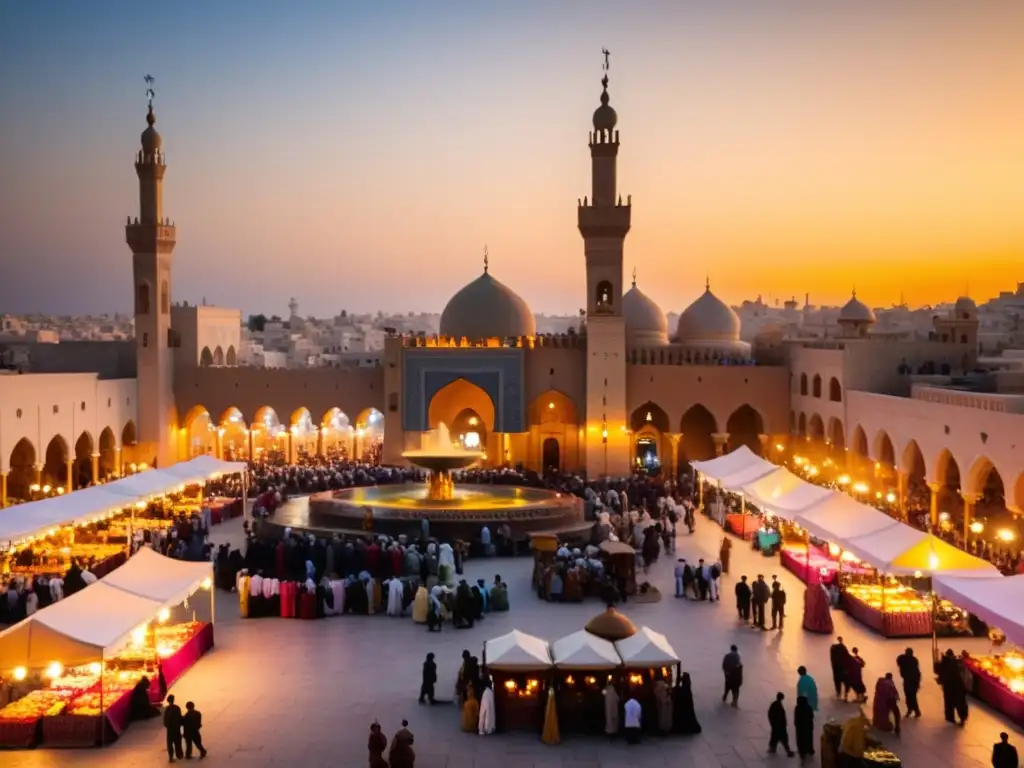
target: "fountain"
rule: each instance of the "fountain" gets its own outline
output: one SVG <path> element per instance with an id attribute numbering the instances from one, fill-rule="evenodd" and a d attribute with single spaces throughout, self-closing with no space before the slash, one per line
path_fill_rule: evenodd
<path id="1" fill-rule="evenodd" d="M 403 452 L 402 457 L 417 466 L 428 470 L 430 474 L 427 485 L 427 500 L 439 502 L 449 502 L 455 500 L 455 490 L 451 472 L 467 468 L 486 457 L 482 451 L 473 451 L 454 445 L 447 427 L 442 421 L 436 429 L 426 434 L 429 447 Z"/>
<path id="2" fill-rule="evenodd" d="M 482 525 L 490 525 L 493 533 L 498 525 L 508 523 L 517 537 L 530 533 L 571 526 L 589 530 L 590 524 L 584 524 L 580 499 L 541 488 L 485 484 L 455 484 L 452 473 L 471 467 L 486 458 L 486 454 L 453 444 L 447 427 L 443 423 L 427 434 L 422 449 L 405 451 L 401 456 L 410 463 L 430 472 L 427 484 L 411 483 L 354 487 L 310 496 L 307 507 L 296 505 L 280 510 L 264 524 L 273 529 L 309 530 L 324 533 L 347 533 L 370 530 L 395 536 L 405 534 L 415 537 L 421 535 L 424 519 L 429 523 L 430 535 L 449 540 L 454 537 L 476 538 Z"/>

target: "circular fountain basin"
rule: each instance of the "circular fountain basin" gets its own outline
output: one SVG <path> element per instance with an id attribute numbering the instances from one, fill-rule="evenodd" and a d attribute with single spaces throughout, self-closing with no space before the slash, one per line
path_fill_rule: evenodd
<path id="1" fill-rule="evenodd" d="M 427 484 L 403 484 L 360 487 L 316 494 L 309 498 L 308 507 L 274 515 L 266 521 L 272 528 L 315 531 L 321 533 L 362 532 L 367 509 L 373 513 L 372 532 L 396 536 L 404 534 L 414 537 L 421 535 L 423 518 L 429 522 L 431 535 L 440 538 L 477 538 L 482 525 L 489 525 L 494 536 L 496 526 L 508 522 L 516 538 L 530 533 L 583 526 L 583 508 L 581 499 L 544 489 L 496 485 L 456 484 L 452 500 L 437 501 L 427 498 Z"/>
<path id="2" fill-rule="evenodd" d="M 453 471 L 468 468 L 482 459 L 484 454 L 480 452 L 439 453 L 427 450 L 405 451 L 401 457 L 420 467 L 435 472 Z"/>

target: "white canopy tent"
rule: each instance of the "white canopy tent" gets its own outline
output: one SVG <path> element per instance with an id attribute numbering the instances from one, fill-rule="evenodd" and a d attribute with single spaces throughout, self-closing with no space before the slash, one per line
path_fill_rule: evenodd
<path id="1" fill-rule="evenodd" d="M 796 512 L 804 510 L 823 501 L 835 491 L 809 483 L 782 467 L 744 485 L 739 489 L 744 495 L 747 502 L 756 506 L 766 513 L 770 513 L 788 520 L 792 520 Z"/>
<path id="2" fill-rule="evenodd" d="M 161 606 L 159 602 L 128 593 L 108 585 L 102 580 L 56 603 L 0 633 L 0 658 L 9 666 L 45 667 L 56 660 L 67 667 L 101 661 L 105 655 L 116 652 L 129 642 L 133 631 L 153 618 Z"/>
<path id="3" fill-rule="evenodd" d="M 926 534 L 903 524 L 877 509 L 859 502 L 845 493 L 832 491 L 817 503 L 793 514 L 791 519 L 816 537 L 845 548 L 861 559 L 872 562 L 871 558 L 862 556 L 851 546 L 846 545 L 847 540 L 879 533 L 884 537 L 886 531 L 905 528 L 923 538 Z M 897 532 L 900 537 L 907 535 Z"/>
<path id="4" fill-rule="evenodd" d="M 157 553 L 144 546 L 122 566 L 108 574 L 100 583 L 146 599 L 153 600 L 165 606 L 180 603 L 212 580 L 212 565 L 209 561 L 193 562 L 173 559 Z"/>
<path id="5" fill-rule="evenodd" d="M 641 627 L 634 636 L 615 642 L 614 646 L 624 666 L 638 668 L 648 668 L 678 663 L 680 660 L 665 635 L 654 631 L 646 627 Z"/>
<path id="6" fill-rule="evenodd" d="M 978 617 L 991 626 L 1002 630 L 1011 643 L 1024 646 L 1024 574 L 1005 577 L 977 578 L 953 576 L 942 574 L 934 577 L 933 588 L 938 594 Z"/>
<path id="7" fill-rule="evenodd" d="M 487 667 L 499 670 L 529 670 L 546 669 L 552 666 L 551 654 L 549 644 L 544 640 L 517 630 L 514 630 L 508 634 L 486 641 L 484 648 L 484 660 Z"/>
<path id="8" fill-rule="evenodd" d="M 149 469 L 109 483 L 103 486 L 112 492 L 120 494 L 134 501 L 141 501 L 166 494 L 175 491 L 187 483 L 163 470 Z"/>
<path id="9" fill-rule="evenodd" d="M 247 464 L 243 462 L 233 462 L 222 460 L 210 455 L 202 455 L 188 461 L 175 464 L 159 471 L 167 475 L 177 478 L 180 484 L 193 484 L 224 475 L 243 473 L 247 471 Z"/>
<path id="10" fill-rule="evenodd" d="M 583 629 L 553 642 L 551 650 L 553 661 L 557 667 L 565 669 L 612 669 L 620 666 L 622 662 L 614 645 L 609 641 L 592 634 Z"/>
<path id="11" fill-rule="evenodd" d="M 130 504 L 132 501 L 117 493 L 111 493 L 109 484 L 88 488 L 38 501 L 18 505 L 0 511 L 0 542 L 18 542 L 56 526 L 91 521 L 105 514 L 116 511 Z"/>
<path id="12" fill-rule="evenodd" d="M 731 476 L 736 476 L 742 472 L 754 472 L 755 474 L 746 478 L 743 482 L 749 482 L 777 468 L 776 465 L 762 459 L 744 445 L 727 454 L 705 461 L 692 462 L 692 466 L 709 480 L 715 481 L 720 483 Z M 756 467 L 760 467 L 765 470 L 760 474 L 756 474 Z"/>

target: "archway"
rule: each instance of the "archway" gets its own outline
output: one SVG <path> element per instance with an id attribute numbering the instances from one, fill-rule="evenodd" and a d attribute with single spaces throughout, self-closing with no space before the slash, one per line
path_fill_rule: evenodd
<path id="1" fill-rule="evenodd" d="M 630 418 L 630 430 L 634 437 L 634 450 L 632 458 L 634 465 L 651 471 L 667 463 L 671 470 L 672 453 L 670 420 L 665 410 L 655 403 L 648 401 L 634 410 Z"/>
<path id="2" fill-rule="evenodd" d="M 324 437 L 324 449 L 327 455 L 346 459 L 351 457 L 353 453 L 354 429 L 348 416 L 340 408 L 334 407 L 327 411 L 321 421 L 321 431 Z"/>
<path id="3" fill-rule="evenodd" d="M 815 374 L 813 380 L 812 389 L 813 397 L 821 399 L 822 394 L 822 379 L 819 374 Z"/>
<path id="4" fill-rule="evenodd" d="M 42 483 L 44 487 L 48 486 L 52 489 L 66 488 L 67 480 L 67 464 L 69 460 L 69 450 L 66 440 L 60 435 L 55 435 L 48 444 L 45 453 L 44 465 L 42 473 Z"/>
<path id="5" fill-rule="evenodd" d="M 318 429 L 308 409 L 304 407 L 300 407 L 291 414 L 289 430 L 291 434 L 295 460 L 304 459 L 316 455 L 319 436 Z"/>
<path id="6" fill-rule="evenodd" d="M 502 458 L 506 464 L 521 461 L 524 447 L 528 465 L 542 471 L 549 468 L 544 452 L 547 439 L 554 439 L 558 444 L 558 462 L 555 469 L 580 466 L 579 454 L 580 432 L 579 416 L 575 402 L 561 391 L 550 389 L 535 398 L 529 408 L 529 421 L 531 432 L 528 447 L 515 436 L 509 438 L 509 452 Z"/>
<path id="7" fill-rule="evenodd" d="M 263 406 L 257 410 L 250 428 L 253 448 L 254 458 L 268 460 L 284 459 L 287 447 L 287 430 L 283 427 L 275 410 L 268 406 Z"/>
<path id="8" fill-rule="evenodd" d="M 248 438 L 249 432 L 243 413 L 237 407 L 230 407 L 222 413 L 218 423 L 220 435 L 222 455 L 225 460 L 233 461 L 249 458 L 249 442 Z"/>
<path id="9" fill-rule="evenodd" d="M 868 446 L 868 442 L 865 430 L 859 424 L 854 429 L 850 443 L 851 450 L 858 456 L 865 459 L 869 459 Z"/>
<path id="10" fill-rule="evenodd" d="M 224 366 L 224 353 L 222 347 L 217 346 L 213 353 L 213 366 Z"/>
<path id="11" fill-rule="evenodd" d="M 595 292 L 595 303 L 598 309 L 604 311 L 610 311 L 614 306 L 616 299 L 611 281 L 603 280 L 596 285 Z"/>
<path id="12" fill-rule="evenodd" d="M 892 441 L 888 434 L 885 430 L 880 430 L 876 436 L 874 446 L 874 456 L 876 463 L 881 464 L 881 469 L 891 470 L 896 466 L 895 451 Z"/>
<path id="13" fill-rule="evenodd" d="M 940 521 L 947 522 L 949 517 L 949 510 L 962 511 L 962 500 L 960 496 L 961 482 L 961 474 L 958 463 L 949 450 L 944 448 L 936 459 L 934 481 L 941 486 L 938 492 L 938 508 L 940 515 Z"/>
<path id="14" fill-rule="evenodd" d="M 913 488 L 921 489 L 926 485 L 927 466 L 922 452 L 917 442 L 911 439 L 902 452 L 900 470 L 906 474 L 909 485 Z"/>
<path id="15" fill-rule="evenodd" d="M 451 424 L 447 424 L 452 443 L 468 450 L 486 451 L 488 444 L 488 431 L 484 425 L 479 414 L 468 407 L 456 415 Z"/>
<path id="16" fill-rule="evenodd" d="M 186 456 L 190 459 L 198 456 L 215 453 L 216 428 L 208 411 L 203 406 L 195 406 L 186 414 L 183 424 L 187 441 Z"/>
<path id="17" fill-rule="evenodd" d="M 764 420 L 758 411 L 748 404 L 743 404 L 732 413 L 728 418 L 725 430 L 728 434 L 728 450 L 732 451 L 744 445 L 756 454 L 761 456 L 762 448 L 759 437 L 764 431 Z"/>
<path id="18" fill-rule="evenodd" d="M 1018 477 L 1014 485 L 1014 490 L 1012 504 L 1015 512 L 1019 514 L 1024 512 L 1024 471 Z M 1008 505 L 1010 504 L 1010 500 L 1008 498 Z"/>
<path id="19" fill-rule="evenodd" d="M 209 347 L 205 347 L 201 350 L 199 363 L 201 367 L 211 367 L 214 363 L 213 355 Z"/>
<path id="20" fill-rule="evenodd" d="M 543 440 L 542 451 L 542 468 L 545 472 L 550 471 L 561 471 L 561 466 L 560 449 L 558 439 L 550 437 Z"/>
<path id="21" fill-rule="evenodd" d="M 806 373 L 801 373 L 800 378 L 800 385 L 799 391 L 800 395 L 804 396 L 808 395 L 808 378 Z"/>
<path id="22" fill-rule="evenodd" d="M 382 456 L 385 424 L 383 413 L 372 407 L 363 410 L 357 418 L 356 425 L 357 450 L 355 458 L 375 464 L 379 464 Z"/>
<path id="23" fill-rule="evenodd" d="M 837 417 L 831 417 L 829 423 L 828 433 L 828 438 L 831 443 L 834 452 L 836 453 L 845 451 L 846 447 L 845 431 L 842 421 Z"/>
<path id="24" fill-rule="evenodd" d="M 437 391 L 431 399 L 428 408 L 428 427 L 435 430 L 442 421 L 449 425 L 462 410 L 471 409 L 477 413 L 488 433 L 493 432 L 495 427 L 495 405 L 485 390 L 461 377 L 451 382 Z M 361 425 L 357 419 L 357 428 Z"/>
<path id="25" fill-rule="evenodd" d="M 37 460 L 37 454 L 35 446 L 26 438 L 22 438 L 15 445 L 9 458 L 9 472 L 7 480 L 8 501 L 20 501 L 29 500 L 32 495 L 31 487 L 36 481 L 36 474 L 35 467 Z"/>
<path id="26" fill-rule="evenodd" d="M 225 361 L 227 366 L 235 366 L 237 359 L 235 348 L 232 344 L 228 349 L 226 354 Z"/>
<path id="27" fill-rule="evenodd" d="M 808 431 L 807 435 L 812 441 L 819 442 L 823 442 L 825 437 L 825 429 L 823 419 L 817 414 L 813 414 L 808 423 Z"/>
<path id="28" fill-rule="evenodd" d="M 715 447 L 712 435 L 718 432 L 717 422 L 712 413 L 704 406 L 700 404 L 695 404 L 686 411 L 681 419 L 680 430 L 682 434 L 680 464 L 684 461 L 697 461 L 709 459 L 715 457 Z"/>
<path id="29" fill-rule="evenodd" d="M 829 400 L 833 402 L 842 402 L 842 388 L 837 378 L 832 376 L 829 383 Z"/>
<path id="30" fill-rule="evenodd" d="M 797 435 L 801 437 L 806 437 L 807 433 L 807 419 L 805 413 L 801 412 L 798 419 L 797 430 Z"/>
<path id="31" fill-rule="evenodd" d="M 122 430 L 121 439 L 121 447 L 123 448 L 137 445 L 137 434 L 135 422 L 133 420 L 129 419 L 125 424 Z"/>
<path id="32" fill-rule="evenodd" d="M 972 465 L 968 472 L 964 488 L 965 493 L 974 493 L 980 496 L 976 506 L 977 511 L 995 512 L 1004 510 L 1006 504 L 1004 483 L 1000 474 L 991 461 L 986 456 L 980 456 Z"/>
<path id="33" fill-rule="evenodd" d="M 117 446 L 116 439 L 113 431 L 110 427 L 106 427 L 101 433 L 99 439 L 99 474 L 101 480 L 106 480 L 116 471 L 117 465 L 117 457 L 116 459 Z"/>
<path id="34" fill-rule="evenodd" d="M 94 442 L 91 434 L 86 430 L 76 440 L 74 464 L 72 472 L 73 489 L 87 487 L 92 481 L 92 455 L 94 451 Z"/>

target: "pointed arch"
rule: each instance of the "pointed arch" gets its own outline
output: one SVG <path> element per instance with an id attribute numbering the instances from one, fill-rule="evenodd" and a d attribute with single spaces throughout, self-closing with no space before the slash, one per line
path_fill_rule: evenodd
<path id="1" fill-rule="evenodd" d="M 912 483 L 922 483 L 926 482 L 927 472 L 927 466 L 923 454 L 918 443 L 914 439 L 910 439 L 901 453 L 900 462 L 900 470 L 905 473 Z"/>
<path id="2" fill-rule="evenodd" d="M 973 493 L 980 494 L 991 499 L 996 495 L 1002 497 L 1005 493 L 1004 484 L 1001 476 L 992 461 L 985 455 L 977 457 L 969 469 L 966 476 L 962 481 L 963 491 L 967 493 Z"/>
<path id="3" fill-rule="evenodd" d="M 536 397 L 530 405 L 530 421 L 531 425 L 554 424 L 561 424 L 574 425 L 578 424 L 578 414 L 576 405 L 573 400 L 558 389 L 550 389 Z"/>
<path id="4" fill-rule="evenodd" d="M 825 437 L 825 428 L 823 420 L 819 414 L 812 414 L 807 425 L 807 435 L 811 440 L 820 441 L 824 441 Z"/>
<path id="5" fill-rule="evenodd" d="M 233 461 L 243 458 L 249 459 L 249 441 L 248 436 L 249 430 L 244 415 L 240 409 L 232 406 L 222 412 L 217 422 L 217 427 L 220 431 L 222 458 Z"/>
<path id="6" fill-rule="evenodd" d="M 952 453 L 947 447 L 941 450 L 936 459 L 933 471 L 933 480 L 938 483 L 947 487 L 955 489 L 960 488 L 961 482 L 961 474 L 959 465 Z"/>
<path id="7" fill-rule="evenodd" d="M 36 474 L 35 469 L 38 459 L 36 447 L 28 438 L 21 438 L 15 445 L 9 457 L 8 465 L 9 471 L 7 480 L 9 500 L 28 500 L 32 496 L 31 487 L 35 482 Z"/>
<path id="8" fill-rule="evenodd" d="M 718 424 L 713 414 L 703 404 L 694 404 L 682 416 L 680 424 L 680 431 L 683 435 L 681 443 L 681 451 L 686 461 L 696 461 L 709 459 L 715 457 L 715 447 L 712 435 L 718 433 Z"/>
<path id="9" fill-rule="evenodd" d="M 486 450 L 489 434 L 479 414 L 473 408 L 463 408 L 447 426 L 453 443 L 469 450 Z"/>
<path id="10" fill-rule="evenodd" d="M 652 401 L 648 401 L 635 408 L 629 418 L 629 427 L 631 434 L 631 461 L 634 466 L 644 468 L 651 471 L 660 466 L 668 467 L 671 473 L 674 455 L 671 420 L 664 409 Z"/>
<path id="11" fill-rule="evenodd" d="M 216 442 L 215 433 L 217 427 L 214 423 L 211 416 L 204 406 L 198 405 L 190 409 L 182 423 L 185 430 L 187 441 L 186 455 L 189 459 L 199 456 L 214 452 Z"/>
<path id="12" fill-rule="evenodd" d="M 236 351 L 234 345 L 229 345 L 225 358 L 225 362 L 227 366 L 235 366 L 237 363 L 237 356 Z"/>
<path id="13" fill-rule="evenodd" d="M 763 450 L 760 441 L 760 435 L 764 434 L 764 420 L 760 412 L 749 404 L 745 403 L 740 406 L 728 417 L 725 430 L 728 435 L 728 450 L 732 451 L 744 445 L 759 456 Z"/>
<path id="14" fill-rule="evenodd" d="M 65 487 L 67 480 L 67 465 L 70 458 L 69 448 L 67 442 L 62 435 L 58 434 L 52 437 L 45 450 L 42 477 L 43 484 L 51 486 L 52 488 Z"/>
<path id="15" fill-rule="evenodd" d="M 251 434 L 250 438 L 255 458 L 264 452 L 270 453 L 286 450 L 287 446 L 286 438 L 287 431 L 282 424 L 276 411 L 271 406 L 262 406 L 255 411 L 250 429 Z"/>
<path id="16" fill-rule="evenodd" d="M 863 427 L 858 424 L 855 427 L 850 440 L 850 448 L 856 455 L 866 459 L 870 458 L 869 454 L 868 441 L 866 433 Z"/>
<path id="17" fill-rule="evenodd" d="M 214 363 L 214 357 L 209 347 L 203 347 L 200 356 L 199 365 L 202 367 L 211 367 Z"/>
<path id="18" fill-rule="evenodd" d="M 92 481 L 92 455 L 95 451 L 95 443 L 91 434 L 86 430 L 81 433 L 75 444 L 74 466 L 72 473 L 72 482 L 75 489 L 88 486 Z"/>
<path id="19" fill-rule="evenodd" d="M 440 422 L 448 424 L 465 408 L 470 408 L 478 414 L 488 433 L 493 433 L 495 425 L 495 406 L 489 394 L 482 388 L 464 378 L 458 378 L 438 390 L 431 399 L 428 408 L 428 424 L 431 429 L 436 429 Z M 364 409 L 357 419 L 356 424 L 357 430 L 363 427 L 372 409 Z"/>
<path id="20" fill-rule="evenodd" d="M 887 430 L 881 429 L 876 434 L 873 447 L 873 457 L 876 462 L 881 464 L 886 467 L 891 468 L 896 464 L 896 458 L 895 451 L 892 440 L 886 431 Z"/>
<path id="21" fill-rule="evenodd" d="M 137 430 L 134 420 L 129 419 L 122 428 L 121 441 L 121 447 L 134 446 L 137 444 Z"/>
<path id="22" fill-rule="evenodd" d="M 831 377 L 829 384 L 829 400 L 833 402 L 842 402 L 842 387 L 839 381 L 836 377 Z"/>
<path id="23" fill-rule="evenodd" d="M 98 443 L 99 451 L 99 472 L 100 478 L 104 480 L 116 471 L 116 462 L 117 442 L 115 434 L 112 428 L 108 426 L 104 428 L 100 435 Z"/>
<path id="24" fill-rule="evenodd" d="M 1024 472 L 1021 472 L 1014 483 L 1012 496 L 1008 495 L 1006 500 L 1008 507 L 1012 507 L 1012 510 L 1019 514 L 1024 512 Z"/>
<path id="25" fill-rule="evenodd" d="M 819 399 L 822 397 L 822 378 L 819 374 L 815 374 L 813 378 L 812 389 L 812 396 Z"/>
<path id="26" fill-rule="evenodd" d="M 657 404 L 648 400 L 633 411 L 630 418 L 630 428 L 635 434 L 647 428 L 653 428 L 663 434 L 667 434 L 672 432 L 670 419 L 665 410 Z"/>
<path id="27" fill-rule="evenodd" d="M 213 358 L 212 363 L 215 366 L 224 366 L 224 352 L 221 346 L 218 345 L 214 350 L 212 358 Z"/>
<path id="28" fill-rule="evenodd" d="M 807 434 L 808 427 L 807 422 L 807 418 L 805 413 L 801 412 L 799 416 L 797 430 L 797 435 L 804 438 Z"/>
<path id="29" fill-rule="evenodd" d="M 356 420 L 356 457 L 361 460 L 376 464 L 380 462 L 382 454 L 385 428 L 385 419 L 383 413 L 373 407 L 369 407 L 360 412 Z M 494 422 L 493 404 L 488 415 L 490 420 L 488 429 L 483 422 L 486 417 L 482 413 L 478 417 L 485 428 L 485 434 L 491 434 Z M 453 422 L 465 410 L 475 410 L 474 404 L 467 403 L 454 412 Z M 490 398 L 486 397 L 486 404 L 491 404 Z M 484 405 L 483 401 L 478 400 L 476 404 Z M 454 406 L 453 402 L 449 401 L 449 406 Z"/>
<path id="30" fill-rule="evenodd" d="M 331 430 L 352 430 L 353 428 L 351 421 L 346 413 L 337 407 L 333 407 L 326 412 L 321 420 L 321 427 Z"/>
<path id="31" fill-rule="evenodd" d="M 830 417 L 828 426 L 827 437 L 835 450 L 842 451 L 846 449 L 846 442 L 844 425 L 841 419 L 837 417 Z"/>
<path id="32" fill-rule="evenodd" d="M 799 381 L 799 394 L 803 396 L 808 395 L 808 378 L 806 373 L 801 373 Z"/>

